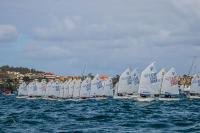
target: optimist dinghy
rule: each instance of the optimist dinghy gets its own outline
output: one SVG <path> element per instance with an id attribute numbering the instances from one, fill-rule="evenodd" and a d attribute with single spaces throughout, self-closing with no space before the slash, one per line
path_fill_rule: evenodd
<path id="1" fill-rule="evenodd" d="M 104 92 L 104 90 L 102 82 L 100 79 L 100 77 L 98 73 L 91 82 L 91 88 L 90 95 L 91 99 L 105 99 Z"/>
<path id="2" fill-rule="evenodd" d="M 80 96 L 81 82 L 83 82 L 79 79 L 75 81 L 74 85 L 73 98 L 74 99 L 79 99 L 80 97 Z"/>
<path id="3" fill-rule="evenodd" d="M 109 76 L 108 79 L 104 80 L 103 82 L 104 94 L 103 95 L 108 98 L 109 97 L 113 97 L 113 85 L 112 80 Z"/>
<path id="4" fill-rule="evenodd" d="M 165 76 L 166 72 L 165 68 L 164 68 L 159 71 L 161 72 L 158 72 L 157 77 L 157 88 L 155 90 L 155 96 L 158 97 L 159 97 L 160 93 L 161 95 L 161 90 L 163 82 L 164 74 Z"/>
<path id="5" fill-rule="evenodd" d="M 174 68 L 172 68 L 164 75 L 161 91 L 161 96 L 160 94 L 159 100 L 171 101 L 178 100 L 180 99 L 180 95 L 179 91 L 178 82 L 177 75 Z"/>
<path id="6" fill-rule="evenodd" d="M 139 101 L 149 101 L 147 102 L 155 100 L 155 90 L 157 86 L 157 72 L 154 64 L 156 63 L 154 61 L 153 63 L 149 65 L 149 66 L 145 68 L 141 74 L 140 82 L 139 87 L 138 93 L 139 95 L 137 99 Z"/>
<path id="7" fill-rule="evenodd" d="M 37 80 L 33 80 L 35 81 L 30 82 L 27 87 L 28 93 L 28 98 L 26 99 L 37 99 L 38 94 L 38 90 L 37 85 L 38 81 Z"/>
<path id="8" fill-rule="evenodd" d="M 131 72 L 130 68 L 127 68 L 121 75 L 119 79 L 118 85 L 115 91 L 114 97 L 112 98 L 117 99 L 130 99 L 132 94 L 133 94 L 133 91 L 131 87 L 132 85 Z"/>
<path id="9" fill-rule="evenodd" d="M 200 75 L 196 74 L 193 76 L 193 77 L 191 85 L 191 90 L 190 88 L 189 96 L 187 96 L 191 99 L 200 99 Z"/>
<path id="10" fill-rule="evenodd" d="M 136 69 L 135 68 L 132 72 L 131 70 L 131 76 L 132 82 L 131 87 L 132 93 L 131 98 L 136 99 L 138 95 L 139 83 L 139 75 Z"/>
<path id="11" fill-rule="evenodd" d="M 18 98 L 27 98 L 28 94 L 27 86 L 25 82 L 23 80 L 22 82 L 19 86 L 17 99 Z"/>
<path id="12" fill-rule="evenodd" d="M 83 80 L 82 84 L 81 82 L 80 96 L 81 99 L 85 99 L 90 98 L 91 83 L 91 80 L 88 76 L 85 80 Z"/>

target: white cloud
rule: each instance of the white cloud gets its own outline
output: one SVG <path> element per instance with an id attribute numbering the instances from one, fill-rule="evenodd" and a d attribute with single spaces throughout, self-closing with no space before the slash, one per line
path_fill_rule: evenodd
<path id="1" fill-rule="evenodd" d="M 200 43 L 200 30 L 199 26 L 200 20 L 200 5 L 199 0 L 155 0 L 151 1 L 145 0 L 128 0 L 124 1 L 120 0 L 110 0 L 92 1 L 88 0 L 70 1 L 67 2 L 63 0 L 60 1 L 52 0 L 53 1 L 43 0 L 41 4 L 32 0 L 30 4 L 24 0 L 23 2 L 4 2 L 0 9 L 0 18 L 5 17 L 5 21 L 10 21 L 12 13 L 17 12 L 16 18 L 13 18 L 13 23 L 17 23 L 20 28 L 20 31 L 26 31 L 26 34 L 30 35 L 30 41 L 21 49 L 25 49 L 25 57 L 35 63 L 40 62 L 44 62 L 43 66 L 54 66 L 55 62 L 64 66 L 74 66 L 70 69 L 64 70 L 75 72 L 81 68 L 86 64 L 90 68 L 91 72 L 97 70 L 117 72 L 128 66 L 137 67 L 141 70 L 149 63 L 155 59 L 160 66 L 171 66 L 178 67 L 178 70 L 184 72 L 190 63 L 192 56 L 199 54 Z M 26 24 L 20 22 L 26 17 Z M 58 66 L 55 71 L 61 71 Z M 4 15 L 3 10 L 8 14 Z"/>
<path id="2" fill-rule="evenodd" d="M 0 42 L 7 42 L 8 40 L 8 42 L 16 40 L 16 39 L 18 35 L 18 33 L 15 27 L 11 25 L 5 24 L 0 24 Z"/>

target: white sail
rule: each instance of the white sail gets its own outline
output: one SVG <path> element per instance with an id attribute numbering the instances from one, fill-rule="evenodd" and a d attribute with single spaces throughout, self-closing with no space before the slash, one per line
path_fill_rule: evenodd
<path id="1" fill-rule="evenodd" d="M 76 80 L 74 86 L 73 98 L 77 98 L 76 99 L 80 97 L 81 81 L 80 79 L 78 80 Z"/>
<path id="2" fill-rule="evenodd" d="M 59 91 L 60 89 L 59 94 L 59 98 L 64 98 L 64 83 L 60 82 L 60 87 Z"/>
<path id="3" fill-rule="evenodd" d="M 101 81 L 98 73 L 91 82 L 91 87 L 90 96 L 92 97 L 103 96 L 103 88 L 102 81 Z"/>
<path id="4" fill-rule="evenodd" d="M 162 87 L 164 75 L 166 74 L 166 72 L 165 68 L 163 68 L 158 72 L 157 77 L 157 88 L 155 90 L 155 94 L 160 94 L 161 89 Z"/>
<path id="5" fill-rule="evenodd" d="M 118 86 L 119 82 L 117 82 L 113 87 L 114 95 L 112 96 L 117 96 L 118 90 Z"/>
<path id="6" fill-rule="evenodd" d="M 54 81 L 52 80 L 48 82 L 46 88 L 46 89 L 45 97 L 53 97 L 54 89 L 53 90 L 53 85 Z"/>
<path id="7" fill-rule="evenodd" d="M 166 95 L 177 95 L 179 94 L 179 90 L 178 83 L 177 75 L 174 68 L 171 68 L 164 76 L 161 90 L 161 94 Z"/>
<path id="8" fill-rule="evenodd" d="M 69 98 L 72 98 L 73 96 L 74 89 L 74 85 L 76 80 L 75 79 L 73 80 L 69 83 L 69 92 L 68 95 L 69 93 Z"/>
<path id="9" fill-rule="evenodd" d="M 55 81 L 53 84 L 53 96 L 56 98 L 60 97 L 60 93 L 61 85 L 59 81 Z"/>
<path id="10" fill-rule="evenodd" d="M 42 80 L 41 83 L 41 95 L 43 98 L 46 94 L 47 83 L 46 80 Z"/>
<path id="11" fill-rule="evenodd" d="M 119 79 L 117 91 L 117 94 L 123 94 L 121 95 L 132 94 L 133 92 L 133 90 L 131 88 L 132 82 L 131 75 L 131 71 L 128 67 L 121 75 Z"/>
<path id="12" fill-rule="evenodd" d="M 35 96 L 40 97 L 42 96 L 42 86 L 41 82 L 35 81 L 35 83 L 37 90 L 37 94 L 36 92 Z"/>
<path id="13" fill-rule="evenodd" d="M 190 93 L 193 94 L 200 94 L 200 75 L 196 74 L 195 74 L 192 79 Z"/>
<path id="14" fill-rule="evenodd" d="M 157 72 L 154 63 L 155 65 L 154 61 L 153 63 L 149 65 L 149 66 L 145 68 L 141 74 L 141 76 L 140 80 L 138 93 L 141 95 L 154 95 L 157 83 L 157 75 L 156 77 Z"/>
<path id="15" fill-rule="evenodd" d="M 33 97 L 37 96 L 37 89 L 36 82 L 38 81 L 32 81 L 34 82 L 30 82 L 27 87 L 28 91 L 28 95 L 29 97 Z"/>
<path id="16" fill-rule="evenodd" d="M 130 89 L 131 87 L 130 91 L 134 94 L 137 94 L 138 93 L 139 85 L 139 75 L 136 69 L 135 68 L 132 72 L 131 70 L 131 86 Z"/>
<path id="17" fill-rule="evenodd" d="M 25 82 L 22 82 L 19 86 L 18 92 L 18 96 L 27 96 L 28 94 L 27 86 Z"/>
<path id="18" fill-rule="evenodd" d="M 65 81 L 63 85 L 64 91 L 63 98 L 69 98 L 69 83 L 72 81 L 70 80 L 66 81 Z"/>
<path id="19" fill-rule="evenodd" d="M 104 92 L 103 95 L 107 97 L 109 97 L 113 96 L 113 86 L 112 79 L 110 77 L 104 81 L 103 82 L 103 86 L 104 90 L 103 88 Z"/>
<path id="20" fill-rule="evenodd" d="M 91 83 L 91 79 L 88 77 L 84 80 L 83 81 L 81 84 L 80 97 L 81 98 L 89 98 L 90 97 Z"/>

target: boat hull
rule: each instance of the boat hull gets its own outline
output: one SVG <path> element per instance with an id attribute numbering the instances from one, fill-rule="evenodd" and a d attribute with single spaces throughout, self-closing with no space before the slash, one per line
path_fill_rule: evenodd
<path id="1" fill-rule="evenodd" d="M 189 99 L 200 99 L 200 96 L 190 96 L 192 95 L 188 96 Z"/>
<path id="2" fill-rule="evenodd" d="M 150 102 L 155 100 L 155 98 L 153 97 L 139 97 L 138 96 L 137 101 L 144 102 Z"/>
<path id="3" fill-rule="evenodd" d="M 29 97 L 25 96 L 18 96 L 15 98 L 20 99 L 25 99 Z"/>
<path id="4" fill-rule="evenodd" d="M 181 99 L 179 98 L 165 98 L 159 97 L 158 100 L 163 101 L 177 101 Z"/>
<path id="5" fill-rule="evenodd" d="M 132 97 L 130 96 L 113 96 L 113 99 L 132 99 Z"/>

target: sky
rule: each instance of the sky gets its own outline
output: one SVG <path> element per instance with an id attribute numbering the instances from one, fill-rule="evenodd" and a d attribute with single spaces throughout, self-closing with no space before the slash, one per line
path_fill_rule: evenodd
<path id="1" fill-rule="evenodd" d="M 83 73 L 97 73 L 111 75 L 120 74 L 128 67 L 135 68 L 141 72 L 147 65 L 156 60 L 156 67 L 158 71 L 163 67 L 167 69 L 174 66 L 178 74 L 187 74 L 192 63 L 193 57 L 197 56 L 193 72 L 200 71 L 200 61 L 197 57 L 200 57 L 200 0 L 41 0 L 0 0 L 0 65 L 22 66 L 55 73 L 61 75 L 79 75 Z"/>

